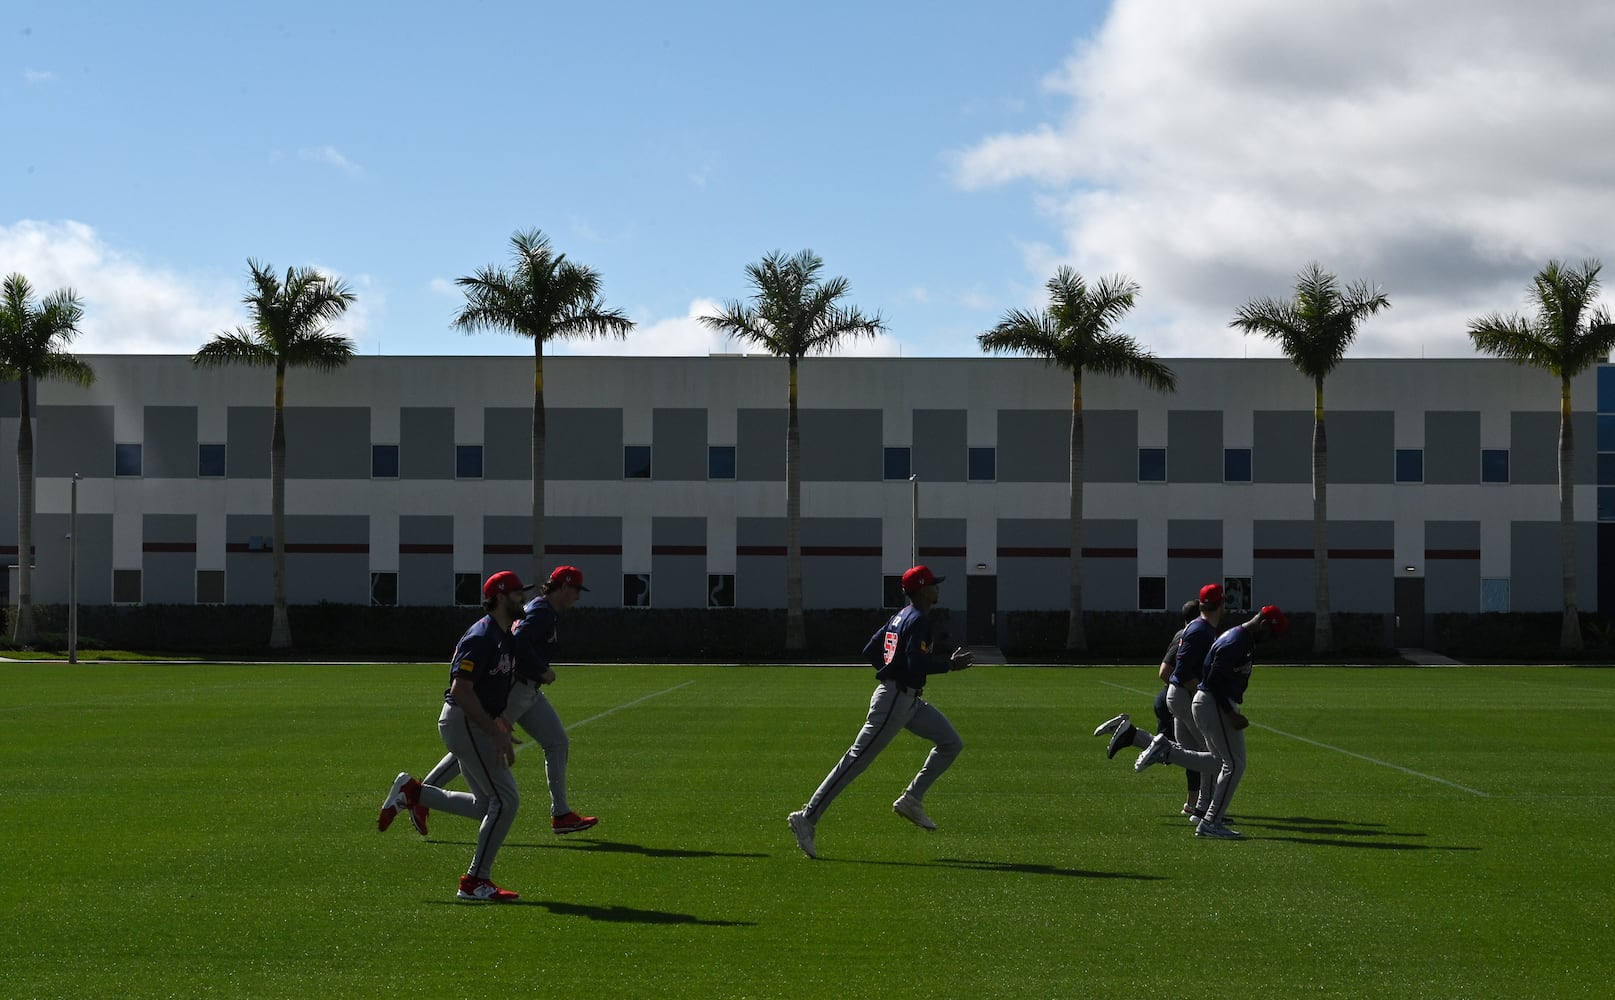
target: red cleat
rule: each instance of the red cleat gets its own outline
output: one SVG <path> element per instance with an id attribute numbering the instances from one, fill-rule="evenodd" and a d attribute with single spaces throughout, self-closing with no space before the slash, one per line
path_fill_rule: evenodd
<path id="1" fill-rule="evenodd" d="M 385 798 L 378 817 L 378 831 L 387 831 L 401 809 L 412 808 L 419 798 L 420 782 L 407 773 L 399 773 Z M 416 824 L 424 835 L 423 821 Z"/>
<path id="2" fill-rule="evenodd" d="M 585 831 L 595 826 L 599 821 L 597 817 L 590 817 L 581 816 L 575 812 L 569 812 L 561 816 L 552 817 L 552 829 L 555 834 L 562 835 Z"/>
<path id="3" fill-rule="evenodd" d="M 519 899 L 519 893 L 499 887 L 490 880 L 470 875 L 463 875 L 460 879 L 457 898 L 461 900 L 503 902 L 511 902 Z"/>

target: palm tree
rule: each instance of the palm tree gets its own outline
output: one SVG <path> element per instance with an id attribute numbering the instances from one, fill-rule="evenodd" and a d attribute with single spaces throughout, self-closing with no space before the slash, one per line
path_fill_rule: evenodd
<path id="1" fill-rule="evenodd" d="M 1547 370 L 1561 381 L 1558 463 L 1563 593 L 1564 606 L 1560 642 L 1565 651 L 1581 650 L 1583 643 L 1579 624 L 1573 500 L 1573 451 L 1571 379 L 1596 363 L 1607 359 L 1615 345 L 1615 327 L 1606 308 L 1591 306 L 1598 294 L 1601 263 L 1587 259 L 1579 269 L 1552 259 L 1534 278 L 1527 297 L 1536 307 L 1536 316 L 1529 320 L 1517 315 L 1489 314 L 1468 323 L 1468 332 L 1477 350 L 1519 363 Z"/>
<path id="2" fill-rule="evenodd" d="M 274 607 L 269 646 L 275 649 L 289 648 L 292 642 L 287 611 L 285 576 L 285 466 L 284 398 L 286 370 L 290 367 L 306 367 L 328 372 L 344 366 L 356 351 L 352 339 L 328 331 L 328 323 L 343 315 L 357 298 L 343 281 L 326 276 L 314 268 L 289 268 L 281 280 L 268 265 L 249 258 L 250 291 L 242 300 L 249 308 L 249 326 L 216 335 L 191 358 L 195 367 L 211 367 L 236 364 L 275 368 L 275 379 L 271 453 L 271 488 Z"/>
<path id="3" fill-rule="evenodd" d="M 0 306 L 0 379 L 20 381 L 20 421 L 17 451 L 18 485 L 18 613 L 13 637 L 20 646 L 30 644 L 35 638 L 31 578 L 33 517 L 35 504 L 34 452 L 30 396 L 30 382 L 51 377 L 87 386 L 95 382 L 92 367 L 63 349 L 80 331 L 78 325 L 83 316 L 83 302 L 70 287 L 46 295 L 36 306 L 32 285 L 18 272 L 5 278 Z"/>
<path id="4" fill-rule="evenodd" d="M 1070 602 L 1066 650 L 1078 654 L 1087 652 L 1081 573 L 1084 495 L 1083 474 L 1085 447 L 1083 400 L 1084 373 L 1137 378 L 1158 391 L 1175 391 L 1176 374 L 1130 336 L 1111 329 L 1133 306 L 1139 287 L 1136 282 L 1119 275 L 1102 278 L 1092 288 L 1076 270 L 1062 265 L 1046 284 L 1051 298 L 1049 309 L 1041 311 L 1010 310 L 992 329 L 978 336 L 978 343 L 985 352 L 1023 354 L 1039 358 L 1070 373 L 1073 381 L 1072 411 L 1069 448 Z"/>
<path id="5" fill-rule="evenodd" d="M 1327 445 L 1324 404 L 1324 380 L 1343 359 L 1363 320 L 1389 307 L 1388 297 L 1361 280 L 1341 289 L 1337 277 L 1323 271 L 1317 262 L 1310 262 L 1297 276 L 1293 300 L 1259 299 L 1242 306 L 1229 324 L 1246 334 L 1257 333 L 1278 343 L 1298 371 L 1313 381 L 1315 392 L 1314 430 L 1312 444 L 1312 471 L 1315 575 L 1316 573 L 1314 655 L 1326 653 L 1332 646 L 1328 574 L 1327 517 Z"/>
<path id="6" fill-rule="evenodd" d="M 754 289 L 750 302 L 728 301 L 717 315 L 700 317 L 705 326 L 784 358 L 788 365 L 788 404 L 786 445 L 787 593 L 786 651 L 805 650 L 801 554 L 800 495 L 800 437 L 798 407 L 798 364 L 804 356 L 831 353 L 844 338 L 874 337 L 887 329 L 878 313 L 867 318 L 854 307 L 839 304 L 850 288 L 845 277 L 821 278 L 823 260 L 808 249 L 789 257 L 777 249 L 746 268 L 747 279 Z"/>
<path id="7" fill-rule="evenodd" d="M 512 271 L 506 271 L 490 265 L 456 281 L 464 290 L 466 303 L 451 324 L 468 334 L 494 329 L 530 338 L 534 347 L 534 385 L 531 440 L 531 537 L 534 579 L 545 579 L 545 491 L 546 423 L 544 385 L 544 344 L 551 339 L 625 337 L 634 325 L 621 311 L 606 309 L 600 293 L 600 274 L 554 252 L 549 239 L 538 229 L 516 232 L 510 239 Z"/>

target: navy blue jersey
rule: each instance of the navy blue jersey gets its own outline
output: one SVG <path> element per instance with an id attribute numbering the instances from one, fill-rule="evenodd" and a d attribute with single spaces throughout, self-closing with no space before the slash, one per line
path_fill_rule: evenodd
<path id="1" fill-rule="evenodd" d="M 876 669 L 876 677 L 882 680 L 891 680 L 903 686 L 915 689 L 923 688 L 928 675 L 948 672 L 951 668 L 948 660 L 933 654 L 933 643 L 929 618 L 910 604 L 891 618 L 875 633 L 863 649 L 863 653 Z"/>
<path id="2" fill-rule="evenodd" d="M 558 641 L 557 614 L 549 604 L 546 596 L 540 595 L 525 604 L 523 617 L 515 623 L 512 630 L 518 655 L 516 670 L 519 677 L 536 681 L 550 668 L 553 648 Z"/>
<path id="3" fill-rule="evenodd" d="M 463 635 L 457 644 L 451 664 L 450 682 L 459 677 L 469 678 L 484 711 L 491 716 L 499 716 L 506 706 L 515 675 L 516 654 L 511 636 L 489 616 L 484 616 Z M 455 704 L 450 687 L 443 696 L 448 704 Z"/>
<path id="4" fill-rule="evenodd" d="M 1213 643 L 1205 665 L 1204 675 L 1198 689 L 1212 695 L 1226 707 L 1230 708 L 1241 703 L 1248 685 L 1253 663 L 1255 640 L 1242 624 L 1228 630 Z"/>
<path id="5" fill-rule="evenodd" d="M 1199 684 L 1209 651 L 1217 637 L 1215 627 L 1203 616 L 1190 622 L 1180 635 L 1175 668 L 1169 679 L 1171 683 L 1192 688 Z"/>

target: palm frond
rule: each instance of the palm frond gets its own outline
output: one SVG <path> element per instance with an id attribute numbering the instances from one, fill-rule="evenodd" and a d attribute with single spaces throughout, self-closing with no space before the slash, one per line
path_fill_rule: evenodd
<path id="1" fill-rule="evenodd" d="M 1593 305 L 1599 290 L 1600 262 L 1589 259 L 1576 268 L 1555 259 L 1548 262 L 1531 280 L 1527 299 L 1536 307 L 1533 320 L 1516 314 L 1489 313 L 1468 323 L 1468 333 L 1478 351 L 1542 369 L 1562 378 L 1574 377 L 1591 365 L 1606 360 L 1615 348 L 1615 327 L 1611 327 L 1607 308 Z"/>
<path id="2" fill-rule="evenodd" d="M 233 364 L 242 364 L 250 366 L 273 366 L 276 362 L 275 352 L 256 334 L 243 328 L 216 335 L 192 356 L 193 365 L 199 367 L 215 367 Z"/>

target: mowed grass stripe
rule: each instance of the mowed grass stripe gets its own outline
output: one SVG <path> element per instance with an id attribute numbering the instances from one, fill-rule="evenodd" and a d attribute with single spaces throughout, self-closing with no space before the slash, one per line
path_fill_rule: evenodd
<path id="1" fill-rule="evenodd" d="M 1154 668 L 977 668 L 934 680 L 927 693 L 964 735 L 966 751 L 926 801 L 942 829 L 930 835 L 891 815 L 890 804 L 924 758 L 925 744 L 904 733 L 836 803 L 820 826 L 820 863 L 801 857 L 785 824 L 854 737 L 873 687 L 868 669 L 566 666 L 546 693 L 573 727 L 571 801 L 603 822 L 587 834 L 558 839 L 547 830 L 542 761 L 528 754 L 516 763 L 525 801 L 494 875 L 524 895 L 524 906 L 458 906 L 448 900 L 475 838 L 471 822 L 437 814 L 424 842 L 403 822 L 378 835 L 374 813 L 394 773 L 426 768 L 443 753 L 434 726 L 447 670 L 425 666 L 2 667 L 0 763 L 12 779 L 4 805 L 9 855 L 0 875 L 0 996 L 352 996 L 390 985 L 419 996 L 459 995 L 472 977 L 606 997 L 1064 997 L 1115 994 L 1305 996 L 1604 996 L 1611 935 L 1607 776 L 1615 762 L 1615 706 L 1595 694 L 1566 713 L 1564 687 L 1615 688 L 1615 672 L 1549 668 L 1440 671 L 1271 668 L 1252 680 L 1252 716 L 1335 747 L 1392 747 L 1381 756 L 1497 792 L 1487 800 L 1262 731 L 1251 735 L 1251 766 L 1233 809 L 1246 843 L 1197 842 L 1180 816 L 1183 772 L 1106 760 L 1092 726 L 1122 709 L 1148 719 Z M 1203 946 L 1215 942 L 1237 957 L 1208 972 Z"/>

